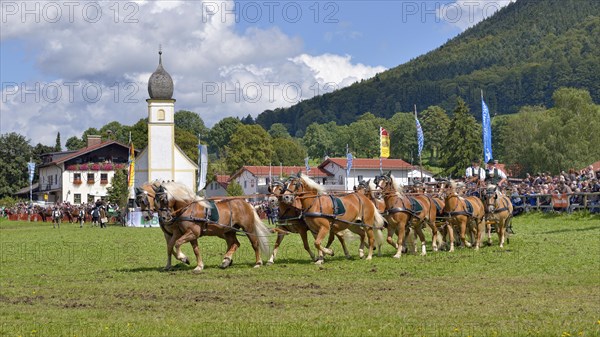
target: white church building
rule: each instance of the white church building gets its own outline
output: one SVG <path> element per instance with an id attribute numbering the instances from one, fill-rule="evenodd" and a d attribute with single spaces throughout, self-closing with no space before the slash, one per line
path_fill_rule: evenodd
<path id="1" fill-rule="evenodd" d="M 136 157 L 135 174 L 135 187 L 140 186 L 146 182 L 155 180 L 164 181 L 173 180 L 184 184 L 196 192 L 196 176 L 198 167 L 175 143 L 174 115 L 175 111 L 175 101 L 172 97 L 174 89 L 173 81 L 171 77 L 162 66 L 162 52 L 159 50 L 159 63 L 157 69 L 150 77 L 148 83 L 148 90 L 150 98 L 146 100 L 148 104 L 148 146 Z"/>

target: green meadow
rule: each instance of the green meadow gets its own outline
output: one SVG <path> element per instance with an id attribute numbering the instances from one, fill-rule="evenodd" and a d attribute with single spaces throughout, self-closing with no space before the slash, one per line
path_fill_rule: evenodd
<path id="1" fill-rule="evenodd" d="M 240 236 L 241 247 L 234 257 L 234 265 L 225 271 L 218 268 L 225 250 L 224 240 L 203 237 L 199 241 L 206 268 L 201 274 L 193 274 L 193 267 L 178 263 L 172 271 L 162 271 L 166 258 L 166 247 L 160 229 L 110 227 L 106 229 L 65 223 L 57 230 L 49 223 L 0 221 L 0 336 L 383 336 L 600 336 L 600 217 L 582 213 L 573 215 L 528 214 L 514 219 L 515 234 L 503 250 L 499 248 L 494 233 L 494 245 L 480 250 L 459 249 L 454 253 L 429 251 L 427 256 L 405 255 L 399 260 L 392 258 L 394 248 L 385 245 L 382 257 L 375 256 L 372 261 L 358 260 L 358 241 L 349 242 L 355 259 L 344 258 L 338 242 L 333 243 L 336 254 L 319 267 L 310 262 L 298 236 L 288 235 L 280 248 L 276 265 L 253 269 L 254 254 L 247 239 Z M 195 264 L 190 244 L 182 248 Z"/>

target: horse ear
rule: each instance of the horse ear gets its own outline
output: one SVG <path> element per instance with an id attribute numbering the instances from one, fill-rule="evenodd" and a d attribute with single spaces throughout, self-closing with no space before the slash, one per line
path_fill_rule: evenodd
<path id="1" fill-rule="evenodd" d="M 142 192 L 141 188 L 137 187 L 135 187 L 135 191 L 136 195 L 139 194 L 143 193 Z"/>
<path id="2" fill-rule="evenodd" d="M 155 193 L 159 192 L 162 187 L 162 185 L 157 186 L 153 185 L 152 186 L 152 187 Z"/>
<path id="3" fill-rule="evenodd" d="M 302 171 L 298 171 L 297 176 L 299 178 L 300 178 L 302 173 L 300 172 Z"/>

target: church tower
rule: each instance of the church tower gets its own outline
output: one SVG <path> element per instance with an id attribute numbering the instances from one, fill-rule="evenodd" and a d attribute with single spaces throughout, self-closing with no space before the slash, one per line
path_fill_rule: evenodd
<path id="1" fill-rule="evenodd" d="M 148 104 L 148 150 L 147 152 L 149 165 L 148 170 L 148 181 L 159 180 L 175 180 L 174 115 L 175 111 L 175 101 L 172 97 L 174 89 L 172 77 L 165 70 L 162 65 L 162 51 L 159 51 L 159 63 L 157 68 L 148 81 L 148 90 L 150 98 L 146 100 Z"/>
<path id="2" fill-rule="evenodd" d="M 136 173 L 135 186 L 139 186 L 144 183 L 157 180 L 162 181 L 174 180 L 183 183 L 195 192 L 196 188 L 197 165 L 192 161 L 185 154 L 175 143 L 175 125 L 174 121 L 175 107 L 175 99 L 172 98 L 174 90 L 173 80 L 162 64 L 162 51 L 159 51 L 159 65 L 148 80 L 148 92 L 150 98 L 146 100 L 148 107 L 148 142 L 147 146 L 136 159 Z"/>

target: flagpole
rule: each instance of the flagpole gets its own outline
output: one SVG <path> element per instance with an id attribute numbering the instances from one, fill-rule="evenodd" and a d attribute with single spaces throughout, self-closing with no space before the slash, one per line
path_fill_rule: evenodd
<path id="1" fill-rule="evenodd" d="M 380 133 L 379 131 L 380 139 L 380 154 L 379 159 L 380 159 L 379 163 L 380 167 L 380 175 L 383 175 L 382 162 L 381 150 L 382 138 L 382 131 L 380 126 Z"/>

